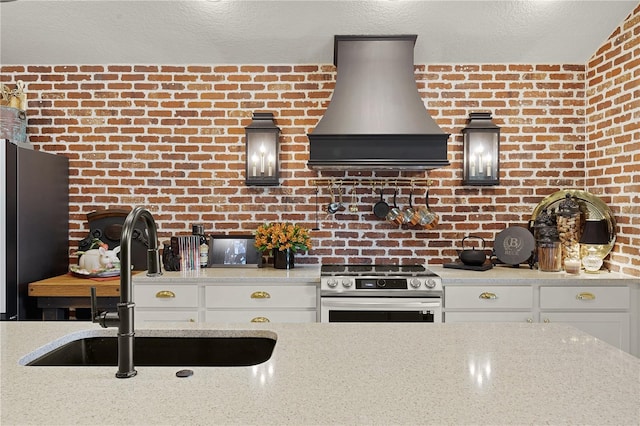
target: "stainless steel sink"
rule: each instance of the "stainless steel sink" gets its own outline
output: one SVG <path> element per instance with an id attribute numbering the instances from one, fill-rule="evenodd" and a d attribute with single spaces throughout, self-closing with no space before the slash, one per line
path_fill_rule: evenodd
<path id="1" fill-rule="evenodd" d="M 251 366 L 267 361 L 271 356 L 276 343 L 276 338 L 260 336 L 218 336 L 212 337 L 190 336 L 144 336 L 135 338 L 134 361 L 135 366 L 177 366 L 188 367 L 205 366 L 209 367 L 228 366 Z M 29 366 L 117 366 L 117 336 L 93 336 L 70 341 L 48 352 L 25 364 Z"/>

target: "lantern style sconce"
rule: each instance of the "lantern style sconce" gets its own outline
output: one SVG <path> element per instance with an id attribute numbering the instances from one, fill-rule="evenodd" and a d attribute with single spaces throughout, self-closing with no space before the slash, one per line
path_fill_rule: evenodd
<path id="1" fill-rule="evenodd" d="M 500 128 L 492 122 L 491 112 L 470 112 L 467 126 L 462 130 L 463 136 L 464 155 L 463 160 L 463 185 L 471 185 L 490 186 L 499 184 L 499 156 Z"/>
<path id="2" fill-rule="evenodd" d="M 246 139 L 246 177 L 245 181 L 246 185 L 267 186 L 275 186 L 279 185 L 279 139 L 280 129 L 274 124 L 274 117 L 272 113 L 253 113 L 252 121 L 250 125 L 245 127 Z"/>

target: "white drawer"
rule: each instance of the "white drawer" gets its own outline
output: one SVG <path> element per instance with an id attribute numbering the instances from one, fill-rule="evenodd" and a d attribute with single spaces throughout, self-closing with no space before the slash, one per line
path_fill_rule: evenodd
<path id="1" fill-rule="evenodd" d="M 152 309 L 152 310 L 137 309 L 137 307 L 134 315 L 136 324 L 147 322 L 198 322 L 198 309 L 186 310 L 177 310 L 169 311 Z"/>
<path id="2" fill-rule="evenodd" d="M 483 323 L 494 322 L 510 322 L 533 323 L 533 316 L 531 312 L 445 312 L 445 323 L 466 322 L 479 322 Z"/>
<path id="3" fill-rule="evenodd" d="M 206 308 L 316 308 L 316 286 L 288 286 L 284 285 L 260 286 L 218 286 L 213 285 L 205 287 Z"/>
<path id="4" fill-rule="evenodd" d="M 293 310 L 289 311 L 281 310 L 253 310 L 241 311 L 209 310 L 206 313 L 206 322 L 217 323 L 238 323 L 261 322 L 266 322 L 283 323 L 307 323 L 316 322 L 316 311 L 305 311 Z"/>
<path id="5" fill-rule="evenodd" d="M 163 308 L 187 308 L 191 307 L 198 308 L 198 289 L 197 285 L 184 285 L 134 285 L 134 301 L 136 305 L 140 307 Z"/>
<path id="6" fill-rule="evenodd" d="M 531 309 L 533 305 L 533 292 L 532 287 L 528 286 L 447 286 L 445 289 L 444 301 L 446 309 L 486 309 L 490 310 L 497 309 Z"/>
<path id="7" fill-rule="evenodd" d="M 567 309 L 571 310 L 588 309 L 612 309 L 625 310 L 629 309 L 630 303 L 630 292 L 628 287 L 596 286 L 570 287 L 560 287 L 542 286 L 540 289 L 540 309 Z"/>

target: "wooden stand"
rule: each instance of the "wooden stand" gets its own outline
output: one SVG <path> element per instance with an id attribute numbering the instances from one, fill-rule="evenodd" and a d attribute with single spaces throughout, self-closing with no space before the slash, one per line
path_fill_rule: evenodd
<path id="1" fill-rule="evenodd" d="M 43 310 L 43 320 L 75 319 L 75 309 L 80 308 L 90 308 L 90 287 L 96 287 L 98 299 L 98 310 L 115 310 L 120 294 L 120 279 L 101 281 L 85 278 L 78 278 L 70 274 L 66 274 L 30 283 L 28 287 L 29 297 L 37 297 L 37 306 Z"/>

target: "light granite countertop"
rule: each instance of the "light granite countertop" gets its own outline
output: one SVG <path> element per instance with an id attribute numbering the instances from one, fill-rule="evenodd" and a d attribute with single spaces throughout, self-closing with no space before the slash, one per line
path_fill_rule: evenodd
<path id="1" fill-rule="evenodd" d="M 188 283 L 201 283 L 211 279 L 220 282 L 226 279 L 233 280 L 234 284 L 245 282 L 250 284 L 261 283 L 284 283 L 292 281 L 314 283 L 319 286 L 320 282 L 320 265 L 310 265 L 297 265 L 292 269 L 287 270 L 281 269 L 277 269 L 268 266 L 260 268 L 256 266 L 230 267 L 219 267 L 203 268 L 199 270 L 191 271 L 163 271 L 163 275 L 156 277 L 149 277 L 144 273 L 136 274 L 133 278 L 133 283 L 139 284 L 159 282 Z"/>
<path id="2" fill-rule="evenodd" d="M 569 326 L 558 324 L 344 324 L 340 323 L 223 325 L 205 324 L 157 324 L 137 331 L 139 336 L 177 329 L 176 334 L 220 332 L 233 335 L 243 330 L 270 331 L 278 336 L 271 360 L 253 367 L 195 367 L 192 378 L 176 378 L 177 367 L 137 367 L 138 376 L 128 379 L 115 379 L 116 367 L 31 367 L 21 365 L 27 355 L 52 347 L 48 343 L 74 332 L 77 337 L 95 334 L 115 335 L 116 331 L 81 322 L 1 322 L 0 327 L 1 359 L 1 425 L 107 424 L 112 425 L 155 424 L 471 424 L 638 424 L 640 420 L 640 360 Z"/>
<path id="3" fill-rule="evenodd" d="M 531 269 L 527 266 L 521 265 L 517 268 L 506 265 L 497 265 L 486 271 L 477 271 L 448 268 L 438 264 L 426 266 L 443 279 L 443 284 L 469 284 L 474 285 L 481 284 L 485 285 L 489 284 L 524 285 L 538 284 L 542 283 L 550 285 L 590 285 L 617 284 L 621 285 L 634 284 L 640 284 L 640 278 L 614 272 L 602 271 L 596 274 L 582 271 L 578 274 L 569 274 L 563 271 L 559 272 L 546 272 L 535 269 Z"/>

